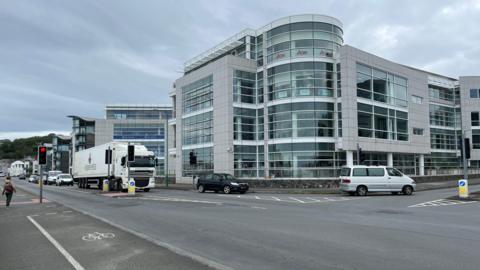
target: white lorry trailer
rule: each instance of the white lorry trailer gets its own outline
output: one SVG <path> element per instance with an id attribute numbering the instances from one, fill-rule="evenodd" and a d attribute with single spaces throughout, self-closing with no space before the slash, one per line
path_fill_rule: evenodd
<path id="1" fill-rule="evenodd" d="M 155 186 L 155 165 L 156 161 L 154 153 L 150 151 L 144 146 L 139 144 L 135 144 L 135 162 L 127 162 L 128 146 L 128 142 L 112 142 L 101 145 L 74 153 L 73 164 L 72 169 L 74 181 L 78 183 L 78 188 L 90 188 L 90 185 L 96 185 L 100 188 L 104 180 L 109 178 L 110 190 L 121 190 L 126 191 L 128 188 L 128 171 L 130 166 L 130 180 L 135 180 L 136 189 L 143 190 L 147 192 Z M 105 164 L 105 151 L 110 148 L 112 151 L 112 162 L 109 173 L 107 164 Z"/>

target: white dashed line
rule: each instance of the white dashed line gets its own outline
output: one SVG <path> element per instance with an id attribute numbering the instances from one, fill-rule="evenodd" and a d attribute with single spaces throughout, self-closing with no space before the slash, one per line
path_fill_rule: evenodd
<path id="1" fill-rule="evenodd" d="M 58 213 L 55 212 L 51 212 L 49 213 L 44 214 L 46 215 L 54 215 Z"/>
<path id="2" fill-rule="evenodd" d="M 265 210 L 268 208 L 263 207 L 253 206 L 250 208 L 257 209 Z"/>
<path id="3" fill-rule="evenodd" d="M 296 201 L 300 203 L 306 203 L 306 202 L 299 199 L 293 197 L 289 197 L 289 199 Z"/>

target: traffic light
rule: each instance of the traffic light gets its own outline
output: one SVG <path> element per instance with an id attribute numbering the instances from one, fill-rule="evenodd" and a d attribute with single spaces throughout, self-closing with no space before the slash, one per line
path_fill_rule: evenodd
<path id="1" fill-rule="evenodd" d="M 39 165 L 46 165 L 47 163 L 47 147 L 43 146 L 39 146 L 41 147 L 38 147 L 38 161 Z"/>
<path id="2" fill-rule="evenodd" d="M 106 149 L 105 152 L 105 164 L 111 164 L 112 162 L 112 149 Z"/>
<path id="3" fill-rule="evenodd" d="M 464 140 L 465 150 L 465 156 L 467 160 L 471 158 L 470 140 L 469 138 L 465 138 Z"/>
<path id="4" fill-rule="evenodd" d="M 366 157 L 365 152 L 364 154 L 361 148 L 358 148 L 358 154 L 359 160 L 359 164 L 363 163 L 366 159 Z"/>
<path id="5" fill-rule="evenodd" d="M 130 162 L 134 162 L 135 160 L 135 146 L 133 145 L 128 145 L 128 161 Z"/>
<path id="6" fill-rule="evenodd" d="M 197 163 L 197 159 L 196 155 L 194 151 L 191 151 L 189 155 L 189 161 L 190 165 L 196 165 Z"/>

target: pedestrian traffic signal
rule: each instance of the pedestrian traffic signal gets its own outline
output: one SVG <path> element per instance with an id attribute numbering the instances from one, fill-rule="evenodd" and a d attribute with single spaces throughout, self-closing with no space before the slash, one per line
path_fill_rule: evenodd
<path id="1" fill-rule="evenodd" d="M 469 138 L 465 138 L 464 140 L 465 148 L 465 155 L 466 159 L 470 159 L 471 157 L 470 140 Z"/>
<path id="2" fill-rule="evenodd" d="M 133 145 L 128 145 L 128 161 L 130 162 L 134 162 L 135 160 L 135 146 Z"/>
<path id="3" fill-rule="evenodd" d="M 196 155 L 194 151 L 191 151 L 189 155 L 189 160 L 190 165 L 196 165 L 197 163 L 197 159 Z"/>
<path id="4" fill-rule="evenodd" d="M 38 147 L 38 161 L 39 165 L 46 165 L 47 163 L 47 148 L 45 146 L 42 146 Z"/>
<path id="5" fill-rule="evenodd" d="M 112 162 L 112 149 L 106 149 L 105 152 L 105 164 L 111 164 Z"/>

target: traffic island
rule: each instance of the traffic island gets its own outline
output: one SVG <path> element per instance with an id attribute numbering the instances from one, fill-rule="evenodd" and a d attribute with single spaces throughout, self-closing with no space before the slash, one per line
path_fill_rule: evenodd
<path id="1" fill-rule="evenodd" d="M 474 192 L 469 194 L 468 198 L 464 198 L 457 196 L 459 195 L 453 196 L 452 196 L 446 199 L 462 201 L 480 201 L 480 192 Z"/>
<path id="2" fill-rule="evenodd" d="M 144 195 L 138 193 L 132 194 L 125 192 L 106 192 L 99 195 L 112 198 L 125 197 L 141 197 Z"/>

